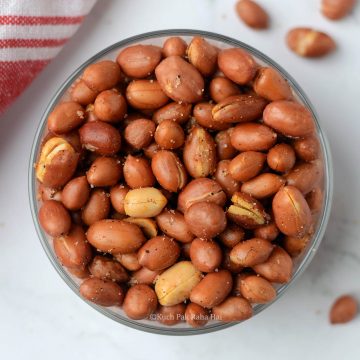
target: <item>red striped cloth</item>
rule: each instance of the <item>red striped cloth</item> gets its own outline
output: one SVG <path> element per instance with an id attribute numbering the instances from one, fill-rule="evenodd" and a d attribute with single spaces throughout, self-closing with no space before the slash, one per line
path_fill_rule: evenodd
<path id="1" fill-rule="evenodd" d="M 0 115 L 31 82 L 38 73 L 56 56 L 66 42 L 77 30 L 85 17 L 90 11 L 96 0 L 0 0 Z"/>

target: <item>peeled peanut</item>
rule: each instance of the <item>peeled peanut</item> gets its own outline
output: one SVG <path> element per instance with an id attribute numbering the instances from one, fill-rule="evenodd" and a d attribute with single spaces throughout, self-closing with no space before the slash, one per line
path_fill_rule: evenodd
<path id="1" fill-rule="evenodd" d="M 253 314 L 252 307 L 246 299 L 238 297 L 229 297 L 220 304 L 216 306 L 212 309 L 212 313 L 216 320 L 224 322 L 244 321 L 250 318 Z"/>
<path id="2" fill-rule="evenodd" d="M 311 222 L 311 212 L 307 203 L 304 197 L 298 189 L 293 186 L 285 186 L 277 192 L 272 201 L 272 206 L 275 222 L 280 231 L 286 235 L 291 236 L 300 237 L 304 236 L 309 229 Z"/>
<path id="3" fill-rule="evenodd" d="M 207 178 L 199 178 L 191 181 L 180 193 L 178 197 L 178 209 L 183 213 L 192 205 L 197 202 L 209 202 L 214 203 L 222 207 L 225 205 L 226 200 L 226 196 L 221 186 L 214 180 Z"/>
<path id="4" fill-rule="evenodd" d="M 143 188 L 135 189 L 129 191 L 126 196 L 124 202 L 124 206 L 125 212 L 128 216 L 135 217 L 143 217 L 147 218 L 156 216 L 161 213 L 161 212 L 166 205 L 167 201 L 166 197 L 162 194 L 160 190 L 152 187 L 147 187 Z"/>
<path id="5" fill-rule="evenodd" d="M 236 5 L 236 10 L 238 15 L 243 21 L 247 25 L 252 28 L 257 29 L 264 29 L 268 27 L 269 23 L 269 18 L 265 10 L 259 5 L 255 1 L 249 0 L 239 0 Z"/>
<path id="6" fill-rule="evenodd" d="M 131 287 L 126 293 L 123 305 L 123 309 L 126 315 L 130 318 L 135 320 L 139 320 L 147 317 L 155 311 L 157 307 L 157 299 L 156 295 L 154 291 L 150 286 L 143 284 L 138 284 Z"/>
<path id="7" fill-rule="evenodd" d="M 191 176 L 195 178 L 206 177 L 214 172 L 216 167 L 216 154 L 215 143 L 213 139 L 209 133 L 204 129 L 200 127 L 194 127 L 189 134 L 184 147 L 183 154 L 183 158 L 185 166 L 188 172 Z"/>
<path id="8" fill-rule="evenodd" d="M 53 111 L 49 115 L 47 124 L 49 131 L 55 134 L 62 134 L 70 132 L 78 127 L 84 122 L 85 118 L 85 114 L 84 110 L 81 105 L 75 102 L 69 101 L 71 102 L 64 102 L 56 106 Z"/>
<path id="9" fill-rule="evenodd" d="M 231 261 L 244 267 L 251 267 L 258 264 L 265 262 L 268 258 L 273 250 L 274 246 L 268 241 L 260 238 L 253 238 L 242 242 L 236 245 L 232 249 L 230 253 L 230 257 Z"/>
<path id="10" fill-rule="evenodd" d="M 197 69 L 182 58 L 178 56 L 170 56 L 163 60 L 162 60 L 155 70 L 156 77 L 162 89 L 168 97 L 176 101 L 190 103 L 198 102 L 202 97 L 204 89 L 204 81 L 201 75 Z"/>
<path id="11" fill-rule="evenodd" d="M 96 222 L 90 226 L 87 232 L 87 240 L 97 249 L 104 252 L 126 254 L 131 253 L 139 249 L 140 247 L 146 240 L 143 234 L 138 226 L 121 220 L 116 220 L 105 219 Z"/>
<path id="12" fill-rule="evenodd" d="M 278 283 L 286 283 L 290 281 L 292 275 L 293 265 L 291 258 L 287 252 L 280 247 L 276 246 L 267 261 L 261 264 L 255 265 L 253 268 L 255 272 L 271 282 Z"/>
<path id="13" fill-rule="evenodd" d="M 66 234 L 70 230 L 71 224 L 71 219 L 69 213 L 61 203 L 54 200 L 45 200 L 39 210 L 38 218 L 41 226 L 47 234 L 54 237 L 59 236 Z"/>
<path id="14" fill-rule="evenodd" d="M 257 65 L 255 61 L 252 56 L 245 51 L 239 48 L 230 48 L 221 50 L 218 55 L 218 64 L 219 68 L 224 74 L 228 78 L 234 82 L 238 84 L 243 85 L 250 82 L 254 78 L 256 71 Z"/>
<path id="15" fill-rule="evenodd" d="M 334 20 L 338 20 L 344 17 L 349 14 L 352 10 L 356 3 L 356 1 L 354 0 L 322 0 L 321 5 L 321 11 L 323 15 L 329 19 Z"/>
<path id="16" fill-rule="evenodd" d="M 260 276 L 252 275 L 240 277 L 240 291 L 241 295 L 245 298 L 251 303 L 257 303 L 262 304 L 270 302 L 276 298 L 276 291 L 270 282 Z"/>
<path id="17" fill-rule="evenodd" d="M 122 288 L 117 284 L 112 281 L 97 279 L 99 278 L 89 278 L 81 284 L 79 289 L 80 293 L 85 299 L 105 307 L 112 306 L 121 306 L 123 302 L 124 296 L 124 292 Z"/>
<path id="18" fill-rule="evenodd" d="M 36 177 L 44 186 L 56 188 L 63 186 L 70 180 L 74 173 L 78 164 L 79 156 L 71 145 L 64 138 L 58 137 L 53 137 L 46 142 L 43 146 L 40 153 L 39 159 L 36 165 Z"/>
<path id="19" fill-rule="evenodd" d="M 220 270 L 220 271 L 207 274 L 192 290 L 190 296 L 190 300 L 194 303 L 206 308 L 212 308 L 220 304 L 227 297 L 231 290 L 233 282 L 230 272 L 226 270 Z"/>
<path id="20" fill-rule="evenodd" d="M 138 259 L 140 264 L 145 267 L 153 271 L 159 271 L 165 269 L 169 267 L 175 263 L 180 254 L 180 248 L 178 244 L 172 239 L 164 235 L 154 237 L 149 240 L 139 249 L 138 254 Z"/>
<path id="21" fill-rule="evenodd" d="M 310 28 L 303 28 L 299 27 L 293 29 L 288 32 L 286 38 L 286 42 L 289 48 L 294 52 L 301 56 L 306 57 L 319 57 L 324 56 L 331 52 L 336 48 L 336 44 L 330 36 L 323 32 L 318 31 Z"/>
<path id="22" fill-rule="evenodd" d="M 191 290 L 201 281 L 201 274 L 193 265 L 190 261 L 182 261 L 177 263 L 159 275 L 155 283 L 155 290 L 159 303 L 164 306 L 170 306 L 178 304 L 189 298 Z"/>
<path id="23" fill-rule="evenodd" d="M 150 75 L 155 69 L 161 59 L 161 48 L 156 46 L 150 45 L 144 45 L 138 44 L 126 48 L 121 51 L 117 57 L 117 61 L 123 71 L 127 76 L 135 78 L 144 78 Z"/>
<path id="24" fill-rule="evenodd" d="M 306 136 L 314 132 L 315 128 L 313 117 L 309 109 L 298 103 L 285 100 L 275 101 L 267 105 L 263 115 L 264 123 L 286 136 L 293 137 L 301 137 Z"/>

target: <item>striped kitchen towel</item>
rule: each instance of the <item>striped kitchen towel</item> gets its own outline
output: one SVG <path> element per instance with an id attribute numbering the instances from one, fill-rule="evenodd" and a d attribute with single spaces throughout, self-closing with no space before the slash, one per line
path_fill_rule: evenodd
<path id="1" fill-rule="evenodd" d="M 0 115 L 31 82 L 34 78 L 58 53 L 66 42 L 77 30 L 85 17 L 90 11 L 96 0 L 0 0 Z"/>

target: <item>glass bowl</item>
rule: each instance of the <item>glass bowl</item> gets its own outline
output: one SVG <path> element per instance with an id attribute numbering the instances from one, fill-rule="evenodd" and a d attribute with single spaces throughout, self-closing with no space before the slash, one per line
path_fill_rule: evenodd
<path id="1" fill-rule="evenodd" d="M 63 98 L 71 85 L 81 74 L 86 67 L 92 63 L 105 59 L 115 59 L 118 52 L 123 48 L 136 43 L 162 45 L 165 39 L 170 36 L 182 36 L 188 43 L 192 36 L 202 36 L 219 48 L 238 47 L 246 50 L 255 58 L 258 63 L 275 68 L 289 83 L 297 100 L 309 108 L 313 115 L 321 147 L 324 166 L 324 196 L 323 207 L 313 236 L 307 248 L 300 256 L 295 259 L 293 276 L 290 282 L 284 285 L 277 286 L 277 297 L 273 302 L 283 295 L 286 291 L 304 271 L 313 258 L 324 235 L 330 212 L 333 186 L 332 181 L 332 163 L 328 143 L 319 123 L 318 119 L 313 107 L 304 92 L 292 77 L 274 61 L 249 45 L 228 37 L 214 33 L 188 29 L 186 30 L 168 30 L 145 33 L 118 42 L 106 48 L 89 59 L 70 75 L 51 100 L 42 117 L 36 133 L 31 153 L 29 171 L 29 190 L 30 204 L 33 220 L 42 245 L 49 259 L 56 270 L 71 289 L 79 296 L 79 287 L 80 281 L 69 273 L 59 262 L 53 250 L 51 238 L 44 233 L 39 224 L 37 215 L 39 204 L 37 197 L 37 184 L 34 165 L 37 159 L 42 140 L 46 132 L 46 122 L 49 114 L 57 103 Z M 192 335 L 213 332 L 235 325 L 237 323 L 223 323 L 212 321 L 202 328 L 191 328 L 185 322 L 171 327 L 149 320 L 136 321 L 126 317 L 120 308 L 107 308 L 88 302 L 90 306 L 106 316 L 124 325 L 140 330 L 153 333 L 171 335 Z M 259 304 L 254 306 L 254 316 L 268 307 L 271 303 Z"/>

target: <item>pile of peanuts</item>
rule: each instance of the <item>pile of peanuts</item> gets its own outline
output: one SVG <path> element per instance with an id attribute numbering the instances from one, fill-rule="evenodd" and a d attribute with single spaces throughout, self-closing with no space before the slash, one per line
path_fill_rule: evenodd
<path id="1" fill-rule="evenodd" d="M 293 258 L 299 255 L 311 241 L 323 203 L 323 163 L 312 112 L 297 101 L 287 81 L 273 68 L 260 66 L 250 54 L 239 48 L 219 49 L 202 37 L 194 37 L 188 45 L 181 37 L 170 37 L 164 43 L 162 47 L 138 44 L 121 50 L 115 61 L 105 60 L 89 65 L 71 87 L 65 99 L 54 107 L 47 121 L 47 129 L 36 165 L 36 174 L 39 184 L 39 222 L 43 229 L 53 240 L 54 251 L 62 265 L 72 274 L 81 280 L 80 293 L 86 299 L 102 306 L 120 306 L 130 319 L 152 319 L 169 326 L 185 320 L 192 327 L 202 327 L 211 319 L 224 322 L 241 321 L 252 317 L 253 305 L 271 302 L 277 297 L 275 285 L 289 282 L 292 278 Z"/>
<path id="2" fill-rule="evenodd" d="M 286 41 L 288 48 L 300 56 L 307 57 L 319 57 L 324 56 L 330 53 L 336 48 L 336 44 L 332 37 L 321 31 L 308 27 L 296 27 L 287 32 Z M 236 4 L 235 9 L 240 19 L 249 27 L 257 30 L 262 29 L 267 29 L 269 26 L 269 16 L 265 9 L 256 2 L 252 0 L 239 0 Z M 350 14 L 356 4 L 356 0 L 321 0 L 321 12 L 323 16 L 330 20 L 336 21 L 341 19 Z"/>

